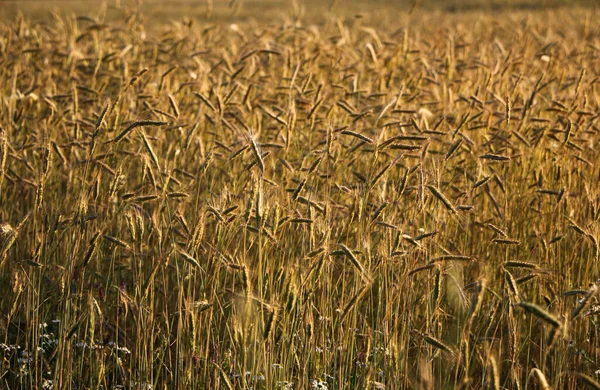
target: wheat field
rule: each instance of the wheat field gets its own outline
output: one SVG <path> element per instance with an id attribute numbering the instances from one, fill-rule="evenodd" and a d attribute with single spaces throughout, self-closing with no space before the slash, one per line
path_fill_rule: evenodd
<path id="1" fill-rule="evenodd" d="M 209 2 L 169 19 L 150 16 L 150 10 L 125 1 L 81 11 L 29 14 L 21 9 L 0 25 L 0 389 L 560 389 L 600 388 L 600 305 L 598 301 L 600 218 L 600 128 L 600 31 L 593 6 L 471 8 L 464 10 L 378 4 L 357 14 L 335 1 L 318 10 L 301 1 L 257 14 L 249 4 Z"/>

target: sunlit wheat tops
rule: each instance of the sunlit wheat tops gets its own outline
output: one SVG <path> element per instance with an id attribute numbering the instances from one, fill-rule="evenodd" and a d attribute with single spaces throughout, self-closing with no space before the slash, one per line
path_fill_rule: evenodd
<path id="1" fill-rule="evenodd" d="M 600 388 L 599 303 L 600 207 L 600 31 L 597 8 L 543 0 L 495 1 L 493 12 L 483 0 L 392 2 L 247 1 L 169 2 L 120 0 L 74 15 L 79 2 L 63 2 L 56 13 L 31 12 L 47 5 L 16 1 L 0 7 L 0 16 L 11 15 L 0 27 L 0 389 L 17 389 L 455 389 Z"/>

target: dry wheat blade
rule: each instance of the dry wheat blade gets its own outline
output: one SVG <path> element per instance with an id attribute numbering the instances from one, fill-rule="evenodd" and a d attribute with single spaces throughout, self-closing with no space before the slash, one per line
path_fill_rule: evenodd
<path id="1" fill-rule="evenodd" d="M 163 126 L 168 124 L 168 122 L 156 121 L 145 120 L 143 121 L 138 121 L 134 122 L 128 126 L 111 141 L 115 143 L 116 143 L 122 140 L 123 139 L 134 129 L 141 126 Z"/>

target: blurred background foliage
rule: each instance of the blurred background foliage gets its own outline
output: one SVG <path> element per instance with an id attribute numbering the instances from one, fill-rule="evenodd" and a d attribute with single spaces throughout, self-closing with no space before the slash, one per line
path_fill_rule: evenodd
<path id="1" fill-rule="evenodd" d="M 183 15 L 190 18 L 214 22 L 222 21 L 231 22 L 253 21 L 260 22 L 277 21 L 289 16 L 316 23 L 321 22 L 330 16 L 361 17 L 371 19 L 383 17 L 385 22 L 393 21 L 395 16 L 403 12 L 435 11 L 442 12 L 483 12 L 493 10 L 541 10 L 562 7 L 600 7 L 600 1 L 596 0 L 113 0 L 102 2 L 87 0 L 0 0 L 0 20 L 10 21 L 22 12 L 27 19 L 42 20 L 50 11 L 63 15 L 76 14 L 78 15 L 105 9 L 108 14 L 117 12 L 120 7 L 136 7 L 148 17 L 163 21 L 171 19 L 179 20 Z"/>

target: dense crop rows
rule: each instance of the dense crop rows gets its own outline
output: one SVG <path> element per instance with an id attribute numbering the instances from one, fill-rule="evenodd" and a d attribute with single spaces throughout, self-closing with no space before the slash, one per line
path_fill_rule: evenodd
<path id="1" fill-rule="evenodd" d="M 318 26 L 293 21 L 268 24 L 147 23 L 136 11 L 123 11 L 118 19 L 58 18 L 35 24 L 20 19 L 0 26 L 0 352 L 3 358 L 0 387 L 109 388 L 331 388 L 502 388 L 595 386 L 600 363 L 598 312 L 600 180 L 598 147 L 600 35 L 590 10 L 487 14 L 402 13 L 393 24 L 368 25 L 358 18 L 335 19 Z"/>

